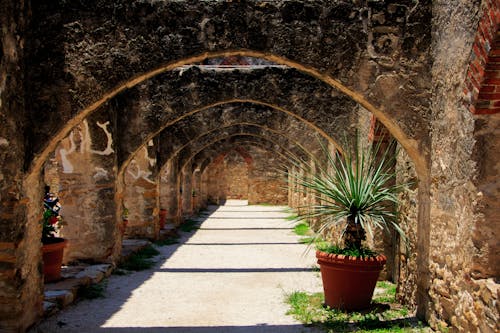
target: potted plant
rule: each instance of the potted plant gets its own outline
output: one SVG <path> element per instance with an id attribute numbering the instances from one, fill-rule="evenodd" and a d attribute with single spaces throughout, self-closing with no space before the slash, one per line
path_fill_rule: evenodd
<path id="1" fill-rule="evenodd" d="M 359 147 L 358 141 L 352 144 L 342 154 L 338 152 L 333 155 L 325 148 L 326 163 L 317 162 L 315 171 L 298 163 L 294 164 L 302 170 L 301 175 L 292 176 L 298 183 L 313 194 L 318 203 L 301 208 L 298 213 L 300 219 L 314 219 L 318 229 L 315 238 L 334 227 L 342 230 L 339 244 L 318 242 L 316 254 L 320 267 L 325 295 L 325 303 L 332 308 L 348 310 L 357 310 L 369 307 L 377 279 L 386 261 L 385 256 L 376 253 L 365 246 L 366 232 L 374 237 L 374 229 L 381 229 L 388 232 L 394 228 L 405 241 L 405 235 L 396 220 L 397 194 L 406 184 L 396 184 L 394 167 L 396 141 L 391 141 L 383 150 L 380 143 L 374 146 Z"/>
<path id="2" fill-rule="evenodd" d="M 62 218 L 59 213 L 61 208 L 58 197 L 52 193 L 47 193 L 44 198 L 44 211 L 42 219 L 42 249 L 44 268 L 44 281 L 47 282 L 58 281 L 61 277 L 61 267 L 64 249 L 67 244 L 67 240 L 58 236 L 58 232 L 62 225 Z"/>

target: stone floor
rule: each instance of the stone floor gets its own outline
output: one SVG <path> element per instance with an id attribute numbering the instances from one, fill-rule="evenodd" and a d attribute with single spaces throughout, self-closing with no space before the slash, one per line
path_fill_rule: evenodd
<path id="1" fill-rule="evenodd" d="M 151 269 L 123 276 L 111 275 L 108 279 L 105 297 L 93 300 L 84 300 L 61 311 L 34 328 L 32 332 L 44 333 L 61 332 L 233 332 L 314 332 L 312 328 L 305 327 L 286 314 L 288 307 L 284 302 L 286 294 L 297 290 L 321 291 L 321 283 L 319 274 L 312 272 L 315 261 L 313 251 L 305 252 L 306 246 L 299 243 L 292 229 L 294 223 L 286 220 L 283 207 L 261 206 L 247 206 L 243 201 L 228 201 L 225 206 L 211 208 L 209 217 L 202 218 L 200 229 L 190 233 L 182 233 L 179 244 L 159 247 L 160 255 L 156 257 L 158 263 Z"/>

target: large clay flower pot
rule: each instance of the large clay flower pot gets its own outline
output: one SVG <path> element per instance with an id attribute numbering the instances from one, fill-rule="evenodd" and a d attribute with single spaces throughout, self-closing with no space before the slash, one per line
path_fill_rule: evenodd
<path id="1" fill-rule="evenodd" d="M 374 289 L 379 275 L 386 261 L 386 257 L 382 255 L 372 258 L 358 258 L 335 254 L 331 254 L 319 251 L 315 252 L 320 267 L 325 297 L 325 303 L 331 308 L 346 310 L 359 310 L 369 308 Z"/>
<path id="2" fill-rule="evenodd" d="M 61 268 L 63 256 L 64 249 L 68 242 L 64 238 L 57 238 L 51 239 L 51 243 L 44 243 L 42 247 L 44 268 L 44 281 L 47 282 L 57 281 L 57 280 L 61 279 Z"/>

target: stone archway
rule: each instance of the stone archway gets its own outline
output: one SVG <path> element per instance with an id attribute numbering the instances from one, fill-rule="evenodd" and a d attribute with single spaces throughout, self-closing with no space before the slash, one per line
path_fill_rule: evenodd
<path id="1" fill-rule="evenodd" d="M 30 202 L 22 201 L 18 216 L 24 215 L 21 229 L 36 230 L 35 223 L 39 210 L 40 171 L 44 162 L 60 141 L 89 115 L 115 96 L 148 79 L 174 68 L 210 57 L 238 55 L 256 56 L 294 67 L 337 89 L 375 114 L 405 147 L 415 162 L 421 179 L 420 233 L 424 238 L 421 255 L 426 259 L 425 228 L 428 223 L 428 190 L 425 123 L 420 133 L 411 126 L 416 114 L 423 115 L 422 119 L 426 119 L 425 95 L 410 99 L 415 84 L 424 91 L 428 87 L 414 78 L 421 73 L 412 66 L 401 67 L 401 73 L 394 73 L 390 68 L 399 57 L 411 58 L 410 48 L 404 43 L 399 44 L 391 37 L 382 49 L 374 44 L 366 47 L 366 43 L 386 38 L 375 33 L 371 25 L 371 16 L 361 16 L 369 9 L 378 12 L 392 12 L 385 6 L 370 7 L 364 5 L 315 3 L 295 8 L 283 3 L 267 4 L 268 10 L 264 14 L 255 3 L 237 4 L 243 7 L 223 15 L 224 11 L 217 5 L 213 5 L 212 15 L 223 18 L 224 24 L 230 24 L 242 10 L 260 15 L 263 24 L 249 27 L 252 33 L 245 36 L 246 29 L 237 30 L 233 36 L 222 36 L 217 31 L 211 32 L 212 20 L 199 25 L 207 11 L 194 4 L 192 29 L 184 29 L 179 41 L 171 32 L 182 26 L 189 27 L 177 13 L 182 13 L 189 4 L 157 4 L 121 3 L 121 9 L 103 1 L 95 8 L 84 10 L 77 4 L 35 4 L 24 64 L 38 64 L 36 69 L 27 77 L 29 94 L 27 109 L 37 110 L 39 114 L 51 115 L 43 127 L 26 130 L 27 144 L 25 163 L 29 167 L 20 196 L 30 198 Z M 148 11 L 147 6 L 156 6 L 158 12 L 144 21 L 161 20 L 162 16 L 179 18 L 166 28 L 168 33 L 152 33 L 149 23 L 143 40 L 128 37 L 126 27 L 131 26 L 142 26 L 126 13 L 131 8 Z M 393 33 L 403 40 L 414 37 L 413 47 L 423 54 L 427 46 L 426 41 L 418 37 L 411 25 L 404 29 L 406 20 L 399 24 L 398 18 L 416 15 L 427 10 L 428 6 L 410 8 L 403 6 L 393 15 L 388 15 L 388 25 L 394 25 Z M 410 87 L 399 95 L 387 94 L 380 86 Z M 363 71 L 372 87 L 364 87 L 352 78 Z M 37 239 L 39 235 L 34 231 L 21 236 L 28 244 Z M 421 111 L 401 116 L 407 120 L 397 122 L 399 109 Z M 322 38 L 315 38 L 317 30 L 307 26 L 324 29 Z M 342 52 L 352 47 L 356 55 L 343 56 Z M 106 19 L 117 15 L 114 27 Z M 368 54 L 382 64 L 368 62 Z M 23 301 L 27 308 L 33 307 L 33 301 Z M 28 271 L 34 271 L 35 267 L 21 264 Z M 123 59 L 120 54 L 132 54 L 131 59 Z M 38 274 L 29 277 L 35 286 Z M 262 28 L 268 29 L 268 34 L 259 33 Z M 157 42 L 162 36 L 166 38 L 162 44 Z M 416 142 L 421 133 L 424 140 Z M 304 32 L 295 35 L 297 28 Z M 36 116 L 29 117 L 36 124 Z M 426 271 L 425 259 L 421 267 Z M 129 52 L 120 52 L 130 46 Z M 110 32 L 117 35 L 110 39 Z M 281 38 L 290 35 L 297 38 Z M 123 44 L 124 39 L 133 41 Z M 113 41 L 108 44 L 99 41 Z M 93 50 L 88 55 L 85 50 Z"/>

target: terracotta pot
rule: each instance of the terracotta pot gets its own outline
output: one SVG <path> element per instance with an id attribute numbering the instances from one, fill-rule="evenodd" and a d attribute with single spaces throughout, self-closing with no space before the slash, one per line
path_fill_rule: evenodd
<path id="1" fill-rule="evenodd" d="M 44 268 L 44 281 L 49 282 L 56 281 L 61 279 L 61 268 L 63 256 L 64 249 L 67 245 L 68 241 L 62 238 L 55 238 L 51 243 L 47 244 L 43 244 L 42 248 Z"/>
<path id="2" fill-rule="evenodd" d="M 346 310 L 359 310 L 369 308 L 376 283 L 380 272 L 386 262 L 386 257 L 382 255 L 372 258 L 358 258 L 341 255 L 333 254 L 317 251 L 316 254 L 320 268 L 323 284 L 326 305 L 332 308 Z"/>
<path id="3" fill-rule="evenodd" d="M 160 229 L 163 229 L 165 226 L 166 222 L 167 210 L 165 209 L 160 209 L 159 218 Z"/>

